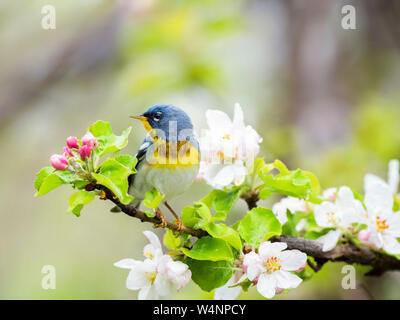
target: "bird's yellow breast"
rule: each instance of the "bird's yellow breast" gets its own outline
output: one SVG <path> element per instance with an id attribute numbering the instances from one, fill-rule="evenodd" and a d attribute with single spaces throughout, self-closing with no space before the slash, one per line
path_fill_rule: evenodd
<path id="1" fill-rule="evenodd" d="M 160 168 L 173 169 L 191 167 L 198 166 L 200 159 L 200 154 L 197 148 L 188 141 L 170 142 L 159 139 L 153 144 L 150 154 L 147 153 L 146 164 L 152 167 Z"/>

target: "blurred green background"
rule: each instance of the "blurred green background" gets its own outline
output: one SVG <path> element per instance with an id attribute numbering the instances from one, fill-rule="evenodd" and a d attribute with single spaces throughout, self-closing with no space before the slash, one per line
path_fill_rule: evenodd
<path id="1" fill-rule="evenodd" d="M 0 299 L 135 299 L 138 294 L 125 288 L 126 271 L 114 267 L 112 263 L 127 257 L 141 259 L 145 238 L 141 232 L 152 227 L 122 214 L 110 213 L 111 203 L 96 201 L 85 208 L 80 218 L 65 213 L 71 189 L 61 188 L 42 198 L 34 198 L 33 184 L 37 171 L 48 164 L 50 154 L 60 153 L 67 136 L 82 136 L 89 125 L 99 119 L 110 121 L 117 134 L 129 125 L 133 127 L 127 152 L 134 154 L 145 133 L 140 123 L 132 121 L 127 115 L 139 113 L 156 103 L 174 104 L 186 110 L 193 120 L 198 132 L 205 127 L 205 109 L 218 108 L 232 115 L 234 102 L 240 102 L 245 112 L 246 122 L 254 127 L 264 139 L 261 154 L 269 161 L 279 158 L 293 168 L 299 167 L 315 172 L 324 188 L 346 184 L 361 192 L 364 173 L 371 172 L 385 177 L 388 159 L 400 158 L 400 93 L 400 28 L 400 2 L 395 0 L 333 1 L 307 0 L 286 1 L 272 0 L 122 0 L 118 1 L 94 0 L 2 0 L 0 4 L 0 164 L 1 171 L 0 186 Z M 400 299 L 400 273 L 388 273 L 379 278 L 366 278 L 358 268 L 357 290 L 344 290 L 341 286 L 341 264 L 327 264 L 316 276 L 288 294 L 278 295 L 275 299 Z M 178 210 L 207 194 L 211 188 L 199 181 L 184 195 L 172 202 Z M 344 30 L 341 26 L 341 7 L 351 3 L 356 9 L 356 30 Z M 210 299 L 213 295 L 204 293 L 192 283 L 173 296 L 174 299 Z M 48 3 L 56 7 L 56 30 L 43 30 L 41 8 Z M 56 290 L 44 290 L 41 286 L 43 265 L 54 265 L 56 269 Z M 231 215 L 232 222 L 244 212 L 245 204 L 239 201 Z M 254 289 L 239 298 L 256 300 L 261 297 Z M 262 204 L 270 207 L 275 198 Z"/>

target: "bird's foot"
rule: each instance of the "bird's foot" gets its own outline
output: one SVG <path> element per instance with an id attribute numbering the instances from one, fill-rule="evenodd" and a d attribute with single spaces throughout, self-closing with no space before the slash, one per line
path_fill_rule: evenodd
<path id="1" fill-rule="evenodd" d="M 165 228 L 167 225 L 167 223 L 165 215 L 158 209 L 157 209 L 155 213 L 156 217 L 161 221 L 159 224 L 155 224 L 155 228 L 160 228 L 158 227 Z"/>
<path id="2" fill-rule="evenodd" d="M 184 230 L 184 225 L 181 219 L 179 218 L 177 218 L 176 222 L 178 226 L 177 232 L 179 233 L 179 236 L 183 234 Z"/>

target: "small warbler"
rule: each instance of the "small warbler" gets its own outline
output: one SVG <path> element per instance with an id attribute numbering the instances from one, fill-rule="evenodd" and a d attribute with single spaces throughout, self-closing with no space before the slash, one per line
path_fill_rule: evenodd
<path id="1" fill-rule="evenodd" d="M 182 110 L 174 106 L 161 104 L 150 107 L 147 111 L 140 115 L 131 116 L 131 118 L 140 120 L 148 133 L 138 150 L 136 157 L 138 160 L 136 167 L 137 173 L 129 177 L 129 193 L 134 196 L 134 200 L 131 204 L 138 208 L 144 197 L 146 192 L 151 191 L 155 188 L 164 196 L 163 203 L 175 217 L 180 231 L 183 231 L 183 224 L 179 217 L 168 203 L 168 201 L 186 191 L 194 181 L 198 173 L 200 158 L 199 145 L 197 140 L 194 135 L 193 127 L 190 117 Z M 166 223 L 165 217 L 157 207 L 156 214 L 162 221 L 160 226 L 165 227 Z"/>

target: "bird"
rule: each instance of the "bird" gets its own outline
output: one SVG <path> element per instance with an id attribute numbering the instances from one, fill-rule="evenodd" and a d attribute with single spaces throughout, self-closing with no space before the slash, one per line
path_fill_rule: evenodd
<path id="1" fill-rule="evenodd" d="M 138 208 L 145 196 L 146 192 L 156 189 L 164 196 L 163 203 L 176 219 L 179 233 L 183 231 L 183 223 L 179 216 L 168 203 L 168 201 L 183 193 L 192 185 L 199 171 L 200 155 L 199 143 L 195 136 L 192 121 L 185 111 L 173 105 L 162 104 L 158 104 L 151 107 L 142 114 L 129 116 L 140 121 L 148 133 L 139 148 L 136 154 L 137 161 L 135 174 L 129 176 L 129 192 L 134 198 L 132 205 Z M 162 222 L 156 226 L 166 227 L 166 221 L 165 216 L 158 207 L 155 214 Z"/>

